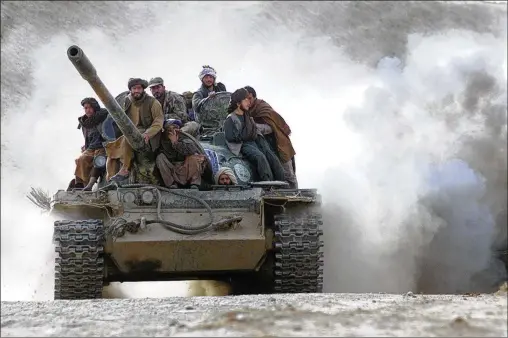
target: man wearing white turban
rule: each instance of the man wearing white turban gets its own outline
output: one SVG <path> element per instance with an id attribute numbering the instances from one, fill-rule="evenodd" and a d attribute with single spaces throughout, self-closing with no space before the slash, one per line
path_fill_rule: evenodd
<path id="1" fill-rule="evenodd" d="M 217 74 L 214 68 L 208 65 L 204 65 L 202 69 L 199 74 L 199 78 L 201 82 L 201 86 L 194 94 L 192 98 L 192 107 L 195 113 L 199 116 L 199 111 L 204 100 L 209 97 L 213 97 L 217 92 L 225 92 L 226 88 L 224 84 L 220 82 L 216 83 Z"/>
<path id="2" fill-rule="evenodd" d="M 221 167 L 217 172 L 214 177 L 215 184 L 218 185 L 237 185 L 237 179 L 232 169 L 231 169 L 227 167 Z"/>

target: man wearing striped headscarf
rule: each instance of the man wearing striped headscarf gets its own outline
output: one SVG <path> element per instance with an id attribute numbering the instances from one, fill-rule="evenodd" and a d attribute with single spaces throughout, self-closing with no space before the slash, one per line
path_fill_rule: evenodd
<path id="1" fill-rule="evenodd" d="M 194 94 L 192 100 L 192 107 L 195 113 L 199 116 L 199 111 L 204 100 L 209 97 L 213 97 L 217 92 L 225 92 L 226 88 L 224 84 L 220 82 L 216 83 L 217 74 L 214 68 L 208 65 L 204 65 L 202 69 L 199 74 L 199 78 L 201 82 L 201 86 Z"/>

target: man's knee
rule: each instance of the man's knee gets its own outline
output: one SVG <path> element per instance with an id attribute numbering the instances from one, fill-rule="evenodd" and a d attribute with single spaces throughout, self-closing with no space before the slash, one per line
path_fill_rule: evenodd
<path id="1" fill-rule="evenodd" d="M 191 155 L 186 157 L 184 161 L 193 166 L 195 166 L 201 171 L 203 171 L 205 166 L 205 164 L 204 166 L 206 160 L 204 155 L 198 155 L 194 154 L 196 155 Z"/>
<path id="2" fill-rule="evenodd" d="M 93 161 L 93 156 L 87 155 L 89 154 L 81 154 L 76 160 L 76 164 L 83 163 L 87 163 Z"/>
<path id="3" fill-rule="evenodd" d="M 241 152 L 245 157 L 254 159 L 255 158 L 259 158 L 263 156 L 262 152 L 256 147 L 251 145 L 244 145 L 241 150 Z"/>
<path id="4" fill-rule="evenodd" d="M 248 158 L 253 161 L 257 163 L 268 163 L 267 158 L 260 152 L 251 152 Z"/>
<path id="5" fill-rule="evenodd" d="M 157 166 L 161 166 L 165 164 L 167 160 L 164 154 L 161 153 L 157 155 L 156 160 L 156 164 Z"/>

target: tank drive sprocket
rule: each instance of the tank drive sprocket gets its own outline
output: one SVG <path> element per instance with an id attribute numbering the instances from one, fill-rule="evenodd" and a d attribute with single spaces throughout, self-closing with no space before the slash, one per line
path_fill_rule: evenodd
<path id="1" fill-rule="evenodd" d="M 55 250 L 57 253 L 55 260 L 55 275 L 54 300 L 62 299 L 69 300 L 102 298 L 102 294 L 104 278 L 104 260 L 103 256 L 104 244 L 104 225 L 102 220 L 82 220 L 74 221 L 64 220 L 54 222 L 54 234 L 53 239 L 56 245 Z"/>
<path id="2" fill-rule="evenodd" d="M 289 213 L 275 215 L 275 241 L 274 245 L 275 249 L 274 272 L 274 291 L 278 293 L 318 293 L 322 292 L 323 280 L 323 253 L 321 250 L 323 243 L 320 239 L 323 234 L 321 227 L 322 223 L 322 218 L 320 214 L 310 213 L 303 215 L 294 215 Z"/>

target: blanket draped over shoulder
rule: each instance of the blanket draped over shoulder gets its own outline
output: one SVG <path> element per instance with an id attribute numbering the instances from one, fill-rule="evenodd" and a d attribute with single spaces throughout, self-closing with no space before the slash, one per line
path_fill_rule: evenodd
<path id="1" fill-rule="evenodd" d="M 278 153 L 282 163 L 285 163 L 291 160 L 296 153 L 289 138 L 291 130 L 285 121 L 268 103 L 263 100 L 257 99 L 249 111 L 250 114 L 256 123 L 267 124 L 272 128 L 276 141 Z"/>

